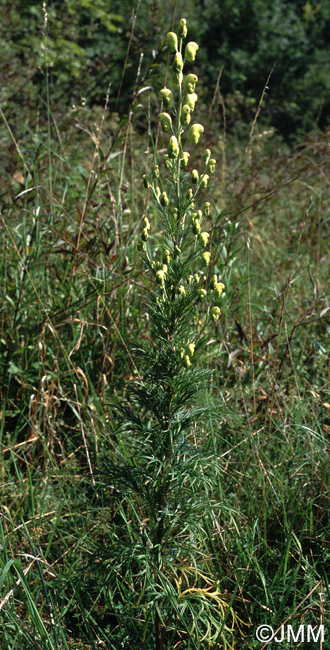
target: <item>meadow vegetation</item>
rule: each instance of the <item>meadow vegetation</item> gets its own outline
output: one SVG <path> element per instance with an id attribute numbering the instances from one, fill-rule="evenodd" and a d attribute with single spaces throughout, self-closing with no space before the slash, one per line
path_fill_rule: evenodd
<path id="1" fill-rule="evenodd" d="M 187 15 L 156 3 L 115 3 L 109 16 L 102 2 L 86 3 L 74 36 L 71 18 L 77 10 L 76 0 L 37 8 L 32 2 L 18 23 L 21 2 L 1 7 L 14 26 L 7 40 L 7 78 L 2 88 L 0 137 L 3 151 L 0 194 L 1 278 L 0 387 L 1 402 L 0 647 L 8 650 L 156 649 L 263 648 L 255 636 L 256 627 L 266 623 L 276 630 L 284 623 L 329 626 L 330 499 L 329 296 L 329 136 L 312 89 L 290 88 L 300 65 L 313 74 L 302 56 L 283 81 L 292 118 L 290 137 L 276 120 L 276 94 L 269 79 L 272 97 L 268 113 L 267 77 L 257 70 L 264 53 L 260 44 L 253 74 L 258 75 L 259 93 L 249 72 L 247 48 L 223 71 L 213 49 L 214 3 L 204 2 L 201 21 L 196 20 L 199 2 L 187 4 Z M 329 18 L 324 9 L 292 2 L 290 14 L 307 58 L 315 34 L 323 34 Z M 266 30 L 267 11 L 260 1 L 249 19 Z M 277 0 L 273 20 L 280 25 L 282 1 Z M 222 2 L 222 16 L 232 15 L 233 3 Z M 56 31 L 51 24 L 60 13 L 63 29 Z M 25 47 L 37 38 L 29 63 Z M 83 78 L 96 80 L 89 96 Z M 237 74 L 241 60 L 248 89 Z M 146 23 L 152 4 L 155 10 L 149 31 Z M 237 22 L 245 3 L 235 3 Z M 93 50 L 82 58 L 82 41 Z M 303 93 L 308 112 L 299 104 Z"/>

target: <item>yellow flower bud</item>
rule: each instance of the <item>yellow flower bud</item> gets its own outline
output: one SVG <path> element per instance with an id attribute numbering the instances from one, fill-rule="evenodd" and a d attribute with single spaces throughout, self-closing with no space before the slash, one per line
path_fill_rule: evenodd
<path id="1" fill-rule="evenodd" d="M 187 347 L 188 349 L 188 353 L 190 357 L 192 357 L 195 351 L 195 343 L 190 343 L 190 345 L 189 343 Z"/>
<path id="2" fill-rule="evenodd" d="M 159 269 L 156 273 L 156 280 L 157 284 L 158 284 L 163 287 L 164 286 L 165 276 L 164 271 L 160 270 Z"/>
<path id="3" fill-rule="evenodd" d="M 193 169 L 191 173 L 191 179 L 193 184 L 197 184 L 199 180 L 199 175 L 198 170 L 194 169 Z"/>
<path id="4" fill-rule="evenodd" d="M 216 160 L 212 158 L 212 159 L 209 160 L 207 164 L 207 171 L 211 174 L 213 174 L 215 170 Z"/>
<path id="5" fill-rule="evenodd" d="M 186 76 L 184 84 L 184 89 L 186 93 L 191 94 L 195 92 L 195 87 L 198 80 L 198 79 L 197 75 L 191 73 Z"/>
<path id="6" fill-rule="evenodd" d="M 181 359 L 183 359 L 185 355 L 185 351 L 184 348 L 180 348 L 179 353 Z"/>
<path id="7" fill-rule="evenodd" d="M 185 287 L 182 285 L 180 285 L 178 289 L 178 291 L 179 295 L 184 296 L 186 293 Z"/>
<path id="8" fill-rule="evenodd" d="M 147 174 L 143 174 L 142 178 L 143 178 L 144 187 L 147 189 L 151 188 L 150 187 L 150 182 Z"/>
<path id="9" fill-rule="evenodd" d="M 191 364 L 190 358 L 187 354 L 184 358 L 184 365 L 187 369 L 188 368 L 192 365 Z"/>
<path id="10" fill-rule="evenodd" d="M 220 308 L 217 306 L 213 306 L 211 310 L 211 315 L 212 319 L 216 322 L 218 319 L 221 313 Z"/>
<path id="11" fill-rule="evenodd" d="M 174 251 L 174 256 L 175 258 L 179 256 L 181 253 L 181 249 L 176 245 L 175 244 Z"/>
<path id="12" fill-rule="evenodd" d="M 185 60 L 188 62 L 193 62 L 195 61 L 196 53 L 199 49 L 199 45 L 195 42 L 190 42 L 186 45 L 185 52 Z"/>
<path id="13" fill-rule="evenodd" d="M 178 33 L 181 38 L 186 38 L 187 34 L 187 28 L 186 19 L 182 18 L 179 23 L 178 29 Z"/>
<path id="14" fill-rule="evenodd" d="M 177 35 L 173 32 L 168 32 L 165 38 L 165 43 L 171 53 L 177 51 L 178 47 L 178 40 Z"/>
<path id="15" fill-rule="evenodd" d="M 181 113 L 181 122 L 184 126 L 189 124 L 191 120 L 190 109 L 190 107 L 186 104 L 184 105 L 183 105 Z"/>
<path id="16" fill-rule="evenodd" d="M 178 158 L 180 150 L 179 147 L 178 141 L 176 137 L 177 136 L 171 136 L 167 150 L 169 158 L 172 159 Z"/>
<path id="17" fill-rule="evenodd" d="M 193 276 L 191 275 L 189 275 L 188 278 L 188 284 L 191 284 L 193 280 Z"/>
<path id="18" fill-rule="evenodd" d="M 159 120 L 161 124 L 162 128 L 162 130 L 166 133 L 172 130 L 172 121 L 171 117 L 168 113 L 164 112 L 161 112 L 159 116 Z"/>
<path id="19" fill-rule="evenodd" d="M 168 267 L 167 264 L 163 264 L 162 269 L 163 273 L 166 275 L 168 271 Z"/>
<path id="20" fill-rule="evenodd" d="M 210 215 L 210 204 L 209 202 L 205 202 L 203 206 L 203 214 L 205 217 L 209 217 Z"/>
<path id="21" fill-rule="evenodd" d="M 211 256 L 209 252 L 204 252 L 202 255 L 203 262 L 206 267 L 209 266 Z"/>
<path id="22" fill-rule="evenodd" d="M 190 107 L 191 111 L 193 111 L 195 107 L 196 102 L 198 98 L 197 94 L 194 92 L 190 93 L 188 93 L 185 100 L 187 105 Z"/>
<path id="23" fill-rule="evenodd" d="M 141 237 L 142 241 L 146 242 L 147 241 L 149 236 L 147 228 L 144 228 L 142 232 Z"/>
<path id="24" fill-rule="evenodd" d="M 164 157 L 164 164 L 166 169 L 170 169 L 171 167 L 171 160 L 170 162 L 168 154 L 165 154 Z"/>
<path id="25" fill-rule="evenodd" d="M 200 277 L 197 272 L 196 274 L 195 272 L 194 277 L 195 281 L 198 285 L 200 281 Z"/>
<path id="26" fill-rule="evenodd" d="M 201 181 L 201 187 L 206 188 L 208 184 L 209 176 L 208 174 L 203 174 Z"/>
<path id="27" fill-rule="evenodd" d="M 143 225 L 146 230 L 149 230 L 150 228 L 150 223 L 147 217 L 144 217 L 143 220 Z"/>
<path id="28" fill-rule="evenodd" d="M 219 284 L 218 282 L 214 285 L 214 289 L 217 294 L 218 297 L 220 298 L 222 294 L 224 289 L 225 289 L 225 285 L 224 284 L 220 282 Z"/>
<path id="29" fill-rule="evenodd" d="M 213 290 L 218 282 L 218 280 L 217 275 L 214 274 L 210 281 L 210 286 Z"/>
<path id="30" fill-rule="evenodd" d="M 158 165 L 154 165 L 153 168 L 153 174 L 155 178 L 159 178 L 159 167 Z"/>
<path id="31" fill-rule="evenodd" d="M 208 232 L 202 232 L 200 235 L 200 240 L 203 247 L 206 248 L 207 244 L 208 244 L 209 238 L 210 236 Z"/>
<path id="32" fill-rule="evenodd" d="M 181 73 L 183 69 L 183 63 L 182 56 L 180 52 L 176 52 L 173 62 L 173 68 L 174 72 L 179 73 Z"/>
<path id="33" fill-rule="evenodd" d="M 165 107 L 165 108 L 170 109 L 174 105 L 174 101 L 173 97 L 172 92 L 170 89 L 164 88 L 160 90 L 160 95 Z"/>
<path id="34" fill-rule="evenodd" d="M 193 195 L 193 191 L 190 187 L 187 193 L 187 199 L 190 200 L 192 199 Z"/>
<path id="35" fill-rule="evenodd" d="M 166 191 L 163 191 L 160 196 L 160 204 L 163 206 L 167 206 L 169 202 L 169 200 Z"/>
<path id="36" fill-rule="evenodd" d="M 201 298 L 205 298 L 207 296 L 207 292 L 206 290 L 201 288 L 201 289 L 198 290 L 198 293 Z"/>
<path id="37" fill-rule="evenodd" d="M 189 152 L 183 152 L 181 159 L 182 162 L 185 167 L 187 166 L 189 160 L 190 154 Z"/>
<path id="38" fill-rule="evenodd" d="M 191 144 L 197 144 L 199 140 L 201 135 L 204 131 L 204 127 L 200 124 L 196 123 L 197 124 L 194 124 L 190 127 L 188 135 L 188 139 Z"/>

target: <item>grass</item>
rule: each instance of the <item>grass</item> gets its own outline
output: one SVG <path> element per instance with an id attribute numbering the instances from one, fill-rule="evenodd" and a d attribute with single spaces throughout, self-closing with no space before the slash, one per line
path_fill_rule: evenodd
<path id="1" fill-rule="evenodd" d="M 30 649 L 153 648 L 153 634 L 148 607 L 154 596 L 148 585 L 148 565 L 130 564 L 130 549 L 139 542 L 133 532 L 146 526 L 136 500 L 127 501 L 109 472 L 118 422 L 115 407 L 127 400 L 129 386 L 139 373 L 135 342 L 150 343 L 151 332 L 145 298 L 153 287 L 137 253 L 145 196 L 140 173 L 153 165 L 147 131 L 141 129 L 139 109 L 129 122 L 116 115 L 109 117 L 105 109 L 81 107 L 63 117 L 50 102 L 47 113 L 16 142 L 9 115 L 1 137 L 13 147 L 13 164 L 1 186 L 1 230 L 3 250 L 0 262 L 1 292 L 1 481 L 2 493 L 0 605 L 1 647 L 13 650 Z M 236 648 L 260 648 L 254 629 L 265 623 L 276 629 L 287 619 L 294 627 L 329 623 L 329 395 L 329 209 L 327 199 L 329 192 L 327 134 L 313 134 L 295 149 L 287 151 L 270 135 L 255 132 L 248 148 L 220 126 L 204 134 L 221 168 L 210 181 L 214 215 L 211 225 L 216 271 L 226 286 L 221 319 L 208 333 L 209 341 L 199 360 L 200 366 L 214 370 L 202 400 L 217 412 L 191 428 L 191 441 L 217 461 L 217 471 L 209 477 L 208 497 L 216 503 L 211 518 L 200 516 L 200 538 L 195 560 L 203 547 L 205 569 L 192 579 L 191 569 L 176 567 L 175 580 L 164 575 L 163 592 L 174 600 L 185 586 L 192 604 L 195 590 L 215 589 L 219 613 L 224 606 L 224 627 L 235 621 Z M 158 100 L 147 90 L 139 96 L 148 116 L 159 110 Z M 198 647 L 174 626 L 170 630 L 173 647 Z M 213 103 L 213 122 L 218 120 L 218 105 Z M 219 623 L 209 608 L 210 625 Z M 161 231 L 155 214 L 154 231 Z"/>

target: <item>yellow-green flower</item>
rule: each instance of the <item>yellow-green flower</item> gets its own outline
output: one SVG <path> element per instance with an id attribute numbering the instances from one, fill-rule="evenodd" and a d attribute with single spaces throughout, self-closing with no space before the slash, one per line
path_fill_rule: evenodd
<path id="1" fill-rule="evenodd" d="M 160 286 L 164 287 L 165 278 L 165 274 L 163 270 L 158 270 L 156 273 L 156 281 Z"/>
<path id="2" fill-rule="evenodd" d="M 216 322 L 218 319 L 221 313 L 220 308 L 217 306 L 215 306 L 211 308 L 211 315 L 212 319 Z"/>
<path id="3" fill-rule="evenodd" d="M 185 287 L 182 285 L 180 285 L 178 289 L 178 291 L 179 295 L 184 296 L 186 293 Z"/>
<path id="4" fill-rule="evenodd" d="M 164 251 L 163 260 L 168 266 L 170 263 L 170 259 L 171 259 L 170 255 L 170 251 L 167 249 Z"/>
<path id="5" fill-rule="evenodd" d="M 216 160 L 212 158 L 208 161 L 207 166 L 207 171 L 211 174 L 213 174 L 215 171 Z"/>
<path id="6" fill-rule="evenodd" d="M 206 267 L 209 266 L 211 256 L 209 252 L 204 252 L 202 255 L 203 262 Z"/>
<path id="7" fill-rule="evenodd" d="M 183 362 L 184 362 L 184 366 L 187 368 L 189 368 L 191 365 L 191 361 L 189 355 L 185 355 Z"/>
<path id="8" fill-rule="evenodd" d="M 177 35 L 173 32 L 168 32 L 165 38 L 165 43 L 171 53 L 177 51 L 178 47 L 178 40 Z"/>
<path id="9" fill-rule="evenodd" d="M 204 289 L 202 288 L 198 290 L 198 293 L 201 298 L 205 298 L 207 295 L 207 291 Z"/>
<path id="10" fill-rule="evenodd" d="M 211 207 L 209 202 L 205 202 L 203 206 L 203 214 L 205 217 L 209 217 L 210 215 L 210 207 Z"/>
<path id="11" fill-rule="evenodd" d="M 185 92 L 189 94 L 194 93 L 195 91 L 195 87 L 198 80 L 198 78 L 196 74 L 190 73 L 185 77 L 184 88 Z"/>
<path id="12" fill-rule="evenodd" d="M 157 164 L 153 166 L 153 174 L 155 178 L 159 178 L 159 167 Z"/>
<path id="13" fill-rule="evenodd" d="M 195 343 L 189 343 L 187 347 L 189 356 L 192 357 L 195 351 Z"/>
<path id="14" fill-rule="evenodd" d="M 145 216 L 143 219 L 143 225 L 146 230 L 149 230 L 150 228 L 150 223 L 147 217 Z"/>
<path id="15" fill-rule="evenodd" d="M 166 191 L 163 191 L 160 196 L 160 204 L 163 206 L 167 206 L 169 202 L 169 200 Z"/>
<path id="16" fill-rule="evenodd" d="M 200 281 L 200 277 L 197 272 L 196 274 L 195 272 L 194 277 L 195 281 L 198 285 Z"/>
<path id="17" fill-rule="evenodd" d="M 211 154 L 211 150 L 207 148 L 204 153 L 203 155 L 203 159 L 206 163 L 207 164 L 210 158 Z"/>
<path id="18" fill-rule="evenodd" d="M 198 235 L 201 233 L 201 226 L 198 220 L 194 220 L 192 224 L 192 228 L 193 234 Z"/>
<path id="19" fill-rule="evenodd" d="M 185 49 L 185 60 L 188 62 L 193 62 L 195 61 L 196 53 L 199 49 L 199 45 L 195 42 L 188 42 Z"/>
<path id="20" fill-rule="evenodd" d="M 194 92 L 187 94 L 185 100 L 187 105 L 190 107 L 191 111 L 193 111 L 195 107 L 196 102 L 198 98 L 197 94 Z"/>
<path id="21" fill-rule="evenodd" d="M 164 161 L 165 167 L 166 169 L 170 169 L 171 167 L 171 162 L 169 158 L 169 155 L 166 153 L 164 156 Z"/>
<path id="22" fill-rule="evenodd" d="M 147 189 L 151 188 L 150 187 L 150 183 L 149 178 L 147 174 L 143 174 L 142 178 L 143 178 L 144 187 Z"/>
<path id="23" fill-rule="evenodd" d="M 185 167 L 187 166 L 189 160 L 190 154 L 189 152 L 183 152 L 181 159 L 182 162 Z"/>
<path id="24" fill-rule="evenodd" d="M 201 187 L 206 188 L 208 184 L 209 176 L 208 174 L 203 174 L 201 181 Z"/>
<path id="25" fill-rule="evenodd" d="M 161 123 L 162 129 L 165 133 L 166 133 L 172 130 L 172 121 L 171 117 L 168 113 L 164 112 L 161 112 L 159 116 L 159 122 Z"/>
<path id="26" fill-rule="evenodd" d="M 198 170 L 194 169 L 193 169 L 191 173 L 191 179 L 193 184 L 197 184 L 199 180 L 199 175 Z"/>
<path id="27" fill-rule="evenodd" d="M 218 282 L 218 280 L 217 275 L 214 274 L 210 281 L 210 285 L 211 289 L 214 289 L 215 287 Z"/>
<path id="28" fill-rule="evenodd" d="M 171 136 L 167 150 L 169 158 L 172 159 L 178 158 L 180 151 L 178 141 L 176 137 L 177 136 Z"/>
<path id="29" fill-rule="evenodd" d="M 189 124 L 191 120 L 190 107 L 187 105 L 189 104 L 186 104 L 182 106 L 181 115 L 181 124 L 185 126 Z"/>
<path id="30" fill-rule="evenodd" d="M 187 34 L 187 26 L 186 19 L 182 18 L 179 23 L 178 29 L 178 33 L 181 38 L 186 38 Z"/>
<path id="31" fill-rule="evenodd" d="M 166 88 L 164 88 L 160 90 L 160 95 L 165 107 L 165 108 L 169 109 L 173 107 L 174 103 L 173 95 L 171 90 Z"/>
<path id="32" fill-rule="evenodd" d="M 200 240 L 203 247 L 206 248 L 207 245 L 209 240 L 210 234 L 207 232 L 201 232 L 200 235 Z"/>
<path id="33" fill-rule="evenodd" d="M 183 61 L 182 56 L 180 52 L 176 52 L 173 62 L 173 68 L 174 72 L 179 73 L 181 73 L 183 69 Z"/>
<path id="34" fill-rule="evenodd" d="M 191 144 L 197 144 L 199 140 L 201 135 L 204 131 L 204 127 L 200 124 L 198 123 L 194 123 L 190 128 L 188 134 L 188 139 Z"/>
<path id="35" fill-rule="evenodd" d="M 148 239 L 149 235 L 148 233 L 148 229 L 146 228 L 145 227 L 142 231 L 141 237 L 142 241 L 146 242 Z"/>
<path id="36" fill-rule="evenodd" d="M 224 289 L 225 289 L 225 285 L 222 283 L 220 282 L 218 283 L 219 282 L 215 283 L 214 288 L 215 292 L 216 292 L 218 297 L 220 298 L 222 294 Z"/>

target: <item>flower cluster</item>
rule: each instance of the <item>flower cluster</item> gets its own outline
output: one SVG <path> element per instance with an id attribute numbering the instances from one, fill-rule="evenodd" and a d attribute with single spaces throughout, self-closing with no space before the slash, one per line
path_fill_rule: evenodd
<path id="1" fill-rule="evenodd" d="M 209 318 L 216 321 L 220 315 L 220 308 L 217 304 L 225 287 L 215 276 L 209 281 L 209 270 L 212 262 L 210 248 L 211 236 L 202 221 L 211 219 L 211 203 L 203 198 L 199 201 L 208 185 L 210 175 L 214 174 L 216 167 L 216 160 L 212 158 L 210 148 L 204 151 L 201 164 L 188 170 L 193 149 L 200 143 L 204 133 L 204 126 L 192 118 L 198 99 L 196 88 L 198 81 L 197 75 L 189 71 L 185 75 L 185 66 L 194 62 L 199 48 L 197 42 L 191 41 L 184 46 L 183 41 L 187 36 L 187 25 L 185 19 L 181 19 L 177 32 L 168 32 L 165 39 L 165 45 L 173 55 L 171 87 L 163 87 L 159 93 L 162 104 L 162 109 L 158 117 L 160 127 L 167 141 L 163 160 L 164 170 L 160 161 L 155 159 L 151 174 L 143 174 L 144 186 L 151 191 L 163 221 L 165 237 L 165 246 L 160 246 L 154 256 L 146 245 L 149 235 L 150 226 L 147 217 L 143 218 L 141 239 L 146 261 L 160 290 L 159 300 L 167 301 L 180 301 L 183 306 L 210 298 L 206 304 Z M 185 367 L 190 367 L 195 344 L 191 343 L 180 349 L 180 357 Z M 190 273 L 184 263 L 184 257 L 191 260 Z"/>

